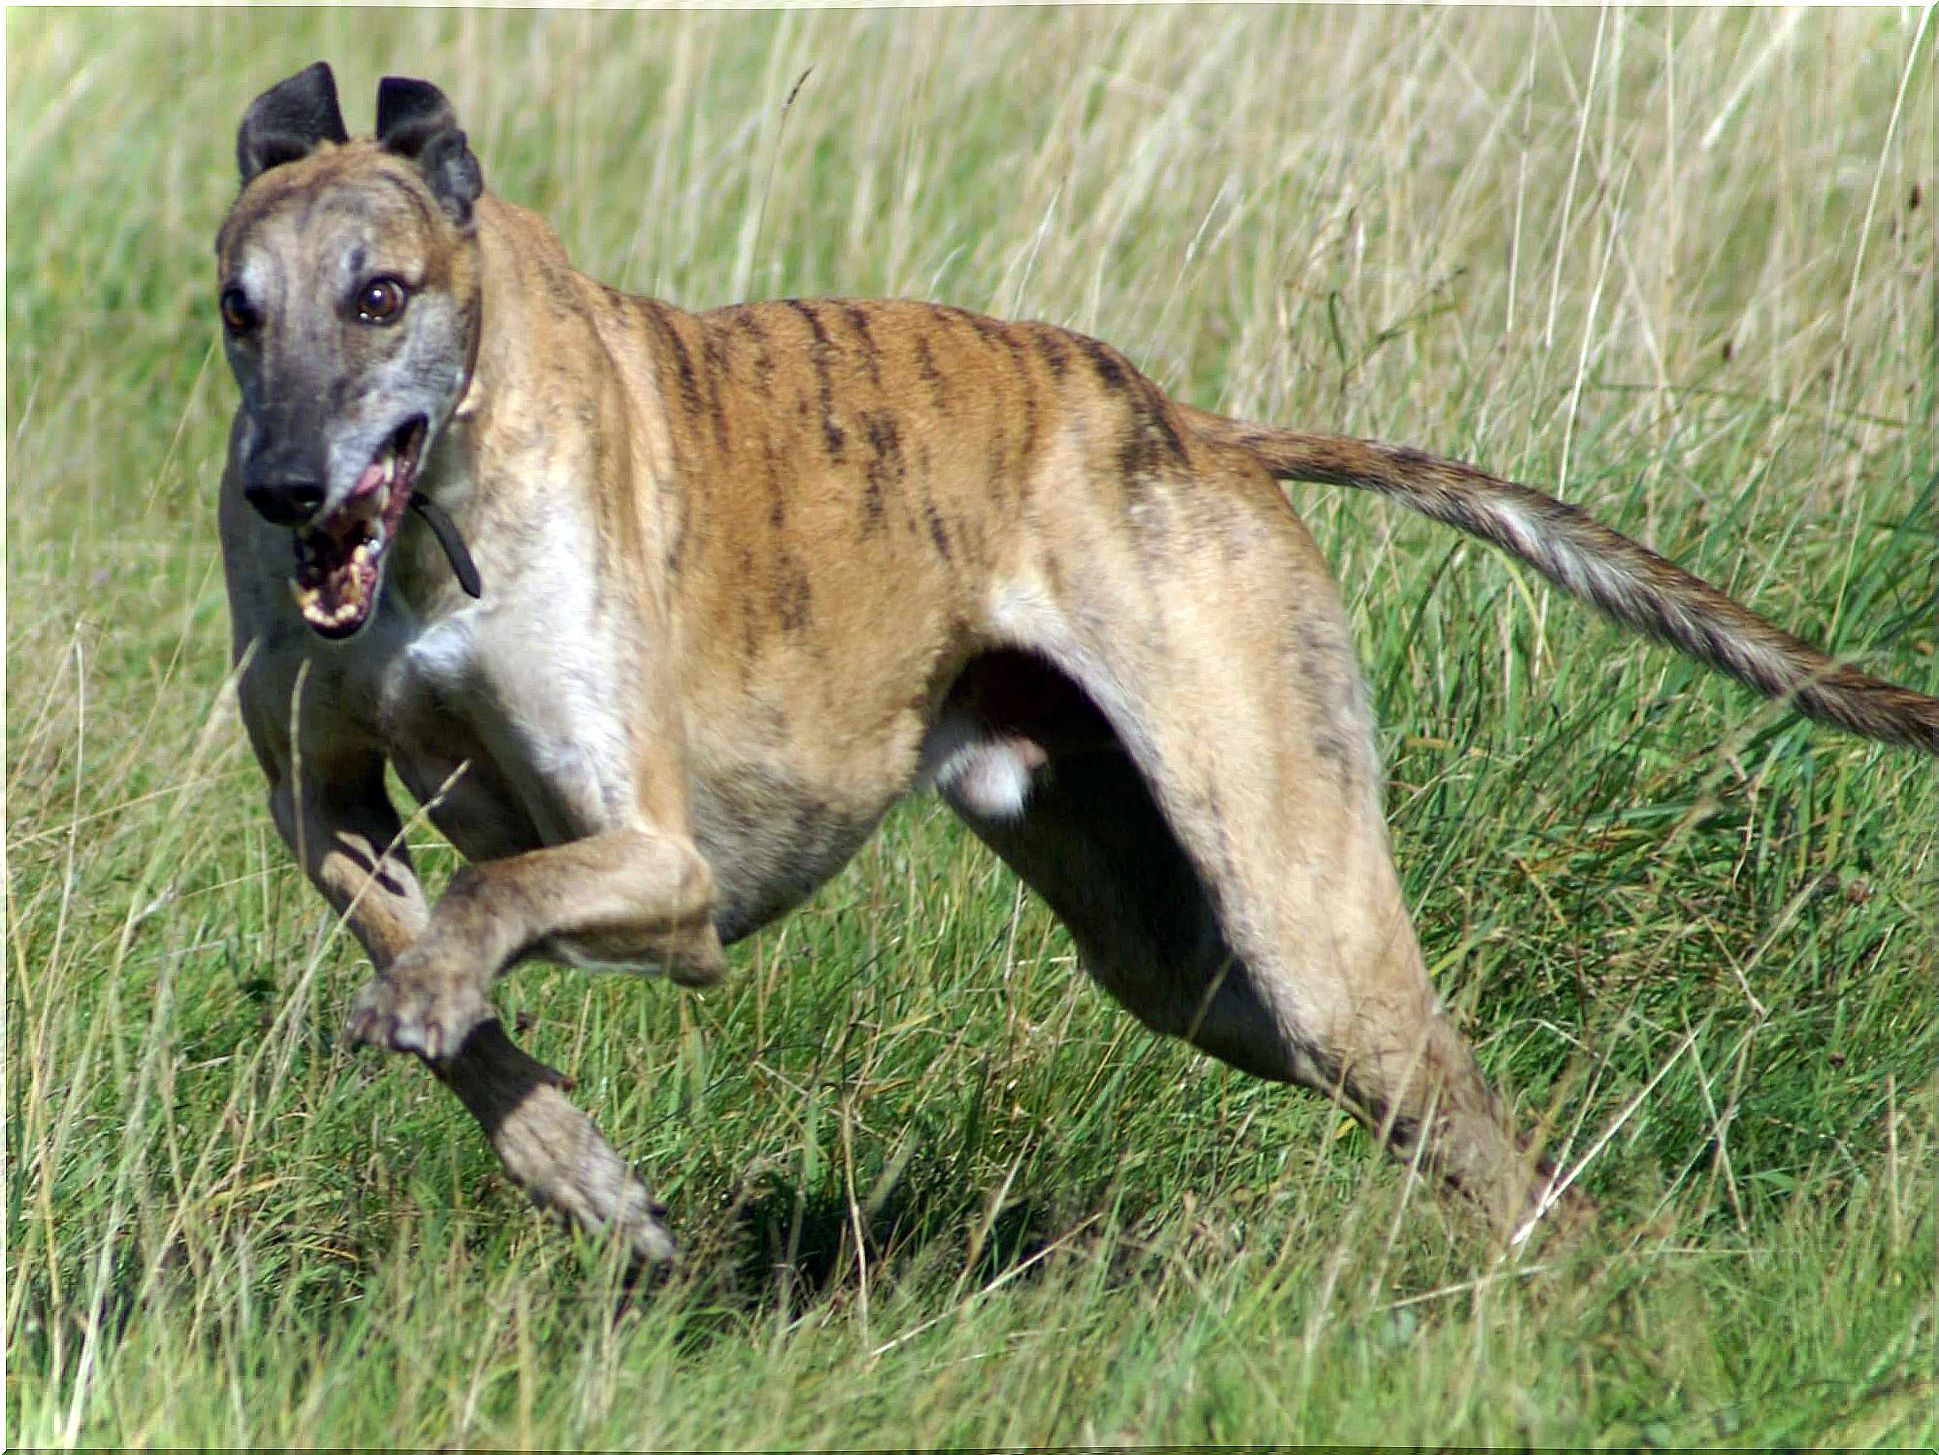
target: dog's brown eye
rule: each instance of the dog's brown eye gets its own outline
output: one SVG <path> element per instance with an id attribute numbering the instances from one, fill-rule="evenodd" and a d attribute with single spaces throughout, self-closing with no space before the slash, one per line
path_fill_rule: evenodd
<path id="1" fill-rule="evenodd" d="M 233 332 L 240 333 L 251 329 L 257 323 L 257 317 L 241 290 L 232 286 L 221 293 L 219 305 L 222 317 L 226 327 Z"/>
<path id="2" fill-rule="evenodd" d="M 396 279 L 378 278 L 365 285 L 359 295 L 357 303 L 357 316 L 361 322 L 375 324 L 390 322 L 402 311 L 406 300 L 405 288 Z"/>

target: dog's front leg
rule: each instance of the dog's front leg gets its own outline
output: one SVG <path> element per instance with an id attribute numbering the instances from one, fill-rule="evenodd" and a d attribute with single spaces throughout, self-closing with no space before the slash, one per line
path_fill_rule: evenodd
<path id="1" fill-rule="evenodd" d="M 429 919 L 428 907 L 402 836 L 400 823 L 384 787 L 382 758 L 362 757 L 346 770 L 321 779 L 306 773 L 301 783 L 278 767 L 269 753 L 262 754 L 273 783 L 268 801 L 276 827 L 309 878 L 360 941 L 376 966 L 387 966 L 411 947 Z"/>
<path id="2" fill-rule="evenodd" d="M 469 866 L 457 873 L 416 943 L 369 984 L 352 1008 L 348 1029 L 351 1039 L 417 1054 L 436 1066 L 454 1054 L 491 1013 L 486 995 L 498 973 L 526 952 L 543 947 L 602 960 L 657 959 L 683 984 L 709 984 L 725 970 L 722 949 L 713 924 L 712 872 L 688 839 L 645 824 L 635 824 L 513 857 Z"/>
<path id="3" fill-rule="evenodd" d="M 499 970 L 542 941 L 586 950 L 593 958 L 655 957 L 689 983 L 718 979 L 725 962 L 712 919 L 712 874 L 690 842 L 636 826 L 461 870 L 412 946 L 380 970 L 352 1007 L 349 1038 L 418 1053 L 477 1118 L 509 1172 L 535 1202 L 593 1233 L 616 1234 L 640 1262 L 660 1262 L 672 1257 L 673 1244 L 645 1187 L 586 1116 L 565 1098 L 562 1078 L 516 1046 L 491 1012 L 485 995 Z"/>
<path id="4" fill-rule="evenodd" d="M 535 1203 L 592 1233 L 617 1236 L 641 1262 L 662 1262 L 672 1256 L 673 1242 L 658 1217 L 659 1209 L 634 1171 L 615 1153 L 592 1120 L 567 1099 L 564 1078 L 519 1048 L 494 1017 L 476 1023 L 452 1055 L 428 1064 L 478 1121 L 511 1177 Z M 423 935 L 432 920 L 383 784 L 381 760 L 374 759 L 343 779 L 297 789 L 285 776 L 271 789 L 272 816 L 309 876 L 365 946 L 381 978 L 391 973 Z"/>
<path id="5" fill-rule="evenodd" d="M 535 1204 L 592 1234 L 616 1236 L 639 1263 L 662 1263 L 674 1257 L 674 1242 L 658 1216 L 663 1212 L 634 1170 L 617 1155 L 593 1121 L 566 1098 L 564 1077 L 517 1047 L 497 1018 L 491 1016 L 476 1025 L 453 1056 L 428 1065 L 478 1120 L 508 1173 Z"/>

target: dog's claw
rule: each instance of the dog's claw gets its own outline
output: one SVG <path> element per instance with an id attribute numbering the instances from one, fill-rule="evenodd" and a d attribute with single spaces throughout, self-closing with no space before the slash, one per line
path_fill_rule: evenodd
<path id="1" fill-rule="evenodd" d="M 673 1266 L 679 1259 L 678 1246 L 660 1217 L 665 1211 L 664 1206 L 650 1203 L 645 1208 L 636 1210 L 616 1222 L 616 1231 L 625 1241 L 632 1263 L 636 1269 Z"/>

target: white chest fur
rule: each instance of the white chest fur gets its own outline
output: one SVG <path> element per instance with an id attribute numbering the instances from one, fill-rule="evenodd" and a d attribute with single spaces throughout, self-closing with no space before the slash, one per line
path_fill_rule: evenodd
<path id="1" fill-rule="evenodd" d="M 611 633 L 604 631 L 588 557 L 562 542 L 540 548 L 561 558 L 502 566 L 495 582 L 488 576 L 485 599 L 417 627 L 394 660 L 383 691 L 384 737 L 401 775 L 419 796 L 460 772 L 449 791 L 451 835 L 462 850 L 500 852 L 510 843 L 531 847 L 583 837 L 618 823 L 634 810 L 634 754 L 628 727 L 626 680 Z"/>

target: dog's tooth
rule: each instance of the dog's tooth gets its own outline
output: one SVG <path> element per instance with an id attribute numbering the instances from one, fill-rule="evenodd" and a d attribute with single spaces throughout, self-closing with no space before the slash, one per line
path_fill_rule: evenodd
<path id="1" fill-rule="evenodd" d="M 302 616 L 308 621 L 314 623 L 328 623 L 331 619 L 329 615 L 322 607 L 320 591 L 315 588 L 305 587 L 292 581 L 292 594 Z"/>

